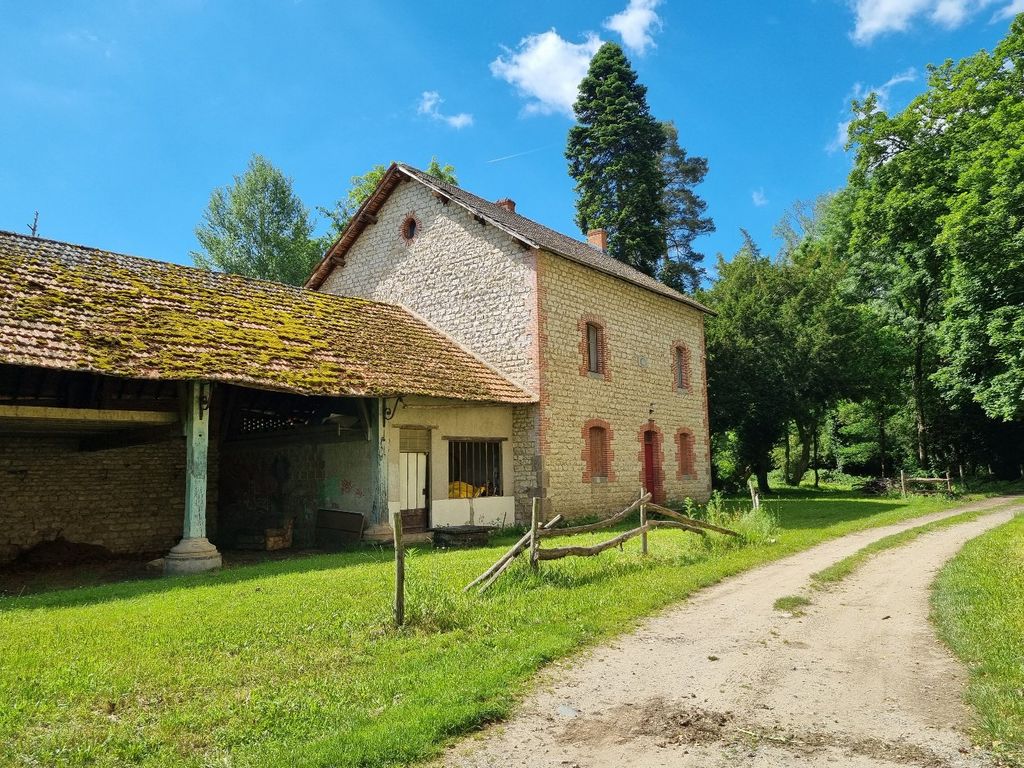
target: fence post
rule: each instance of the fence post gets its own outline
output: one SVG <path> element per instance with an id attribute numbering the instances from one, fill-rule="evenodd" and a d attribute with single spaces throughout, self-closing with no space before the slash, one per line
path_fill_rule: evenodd
<path id="1" fill-rule="evenodd" d="M 900 472 L 901 488 L 901 495 L 906 498 L 907 492 L 907 488 L 905 474 L 905 472 L 902 468 Z"/>
<path id="2" fill-rule="evenodd" d="M 393 518 L 393 523 L 395 554 L 395 574 L 396 578 L 395 587 L 394 617 L 396 626 L 401 627 L 404 623 L 405 604 L 404 597 L 404 582 L 405 578 L 404 559 L 404 546 L 402 536 L 402 527 L 401 512 L 397 511 Z"/>
<path id="3" fill-rule="evenodd" d="M 640 505 L 640 524 L 644 529 L 641 535 L 641 551 L 642 555 L 648 555 L 648 534 L 646 529 L 647 521 L 647 515 L 646 502 L 642 502 Z M 640 490 L 641 498 L 644 498 L 646 492 L 643 485 Z"/>
<path id="4" fill-rule="evenodd" d="M 538 571 L 539 565 L 539 559 L 538 555 L 539 549 L 539 500 L 535 496 L 532 501 L 532 511 L 530 541 L 530 566 L 533 571 Z"/>
<path id="5" fill-rule="evenodd" d="M 952 489 L 951 478 L 950 472 L 947 470 L 945 478 L 947 486 L 947 493 L 952 493 Z"/>

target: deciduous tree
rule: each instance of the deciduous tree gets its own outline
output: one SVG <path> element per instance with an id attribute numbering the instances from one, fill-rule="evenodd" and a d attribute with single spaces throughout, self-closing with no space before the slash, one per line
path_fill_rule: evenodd
<path id="1" fill-rule="evenodd" d="M 259 154 L 252 156 L 244 173 L 235 177 L 233 184 L 214 190 L 201 223 L 195 231 L 201 250 L 190 252 L 196 264 L 205 268 L 296 285 L 302 284 L 321 255 L 320 242 L 312 236 L 315 224 L 308 211 L 294 191 L 292 181 Z"/>

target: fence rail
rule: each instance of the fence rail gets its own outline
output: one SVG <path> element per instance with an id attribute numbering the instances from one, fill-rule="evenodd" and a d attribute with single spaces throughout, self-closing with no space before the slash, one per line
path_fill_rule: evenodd
<path id="1" fill-rule="evenodd" d="M 906 497 L 909 492 L 910 485 L 914 483 L 930 485 L 946 485 L 946 493 L 952 493 L 953 489 L 950 473 L 947 471 L 944 477 L 918 477 L 908 476 L 902 469 L 900 473 L 901 490 L 902 496 Z"/>
<path id="2" fill-rule="evenodd" d="M 709 531 L 739 537 L 739 533 L 723 527 L 692 518 L 675 511 L 651 502 L 651 494 L 641 489 L 639 498 L 618 513 L 598 522 L 564 528 L 555 528 L 556 524 L 562 519 L 560 515 L 545 524 L 540 524 L 539 499 L 533 499 L 530 530 L 522 537 L 489 568 L 465 587 L 464 592 L 478 585 L 481 593 L 490 587 L 521 553 L 529 550 L 530 568 L 538 570 L 540 561 L 556 560 L 571 556 L 592 557 L 636 537 L 641 537 L 641 555 L 648 554 L 648 532 L 657 528 L 684 530 L 702 536 L 707 536 Z M 563 537 L 589 533 L 610 527 L 622 521 L 639 508 L 640 525 L 597 544 L 586 546 L 541 547 L 542 540 L 552 537 Z M 649 514 L 656 514 L 671 519 L 665 520 L 650 520 Z"/>

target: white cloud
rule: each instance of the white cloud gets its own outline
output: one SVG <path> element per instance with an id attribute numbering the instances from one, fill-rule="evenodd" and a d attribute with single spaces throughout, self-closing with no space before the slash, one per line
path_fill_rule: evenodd
<path id="1" fill-rule="evenodd" d="M 591 59 L 601 45 L 601 40 L 594 33 L 588 33 L 583 43 L 572 43 L 561 37 L 554 28 L 546 32 L 524 37 L 515 49 L 509 49 L 490 64 L 492 74 L 513 85 L 529 101 L 524 109 L 527 114 L 550 114 L 558 112 L 572 116 L 572 106 L 576 99 L 579 83 L 586 74 Z"/>
<path id="2" fill-rule="evenodd" d="M 627 8 L 605 20 L 604 27 L 617 33 L 621 36 L 626 47 L 637 54 L 642 55 L 646 52 L 647 48 L 655 45 L 652 34 L 662 29 L 662 22 L 655 10 L 662 0 L 629 0 Z"/>
<path id="3" fill-rule="evenodd" d="M 876 95 L 878 109 L 888 110 L 892 89 L 901 84 L 915 81 L 918 76 L 916 69 L 912 67 L 904 71 L 896 74 L 880 86 L 865 87 L 862 83 L 856 83 L 844 100 L 847 106 L 852 100 L 863 101 L 871 92 Z M 830 154 L 844 149 L 848 139 L 848 132 L 851 120 L 847 118 L 837 123 L 835 138 L 825 147 Z"/>
<path id="4" fill-rule="evenodd" d="M 852 36 L 855 41 L 862 44 L 870 43 L 875 37 L 886 33 L 907 31 L 918 17 L 926 16 L 930 21 L 950 29 L 959 27 L 977 13 L 1006 0 L 852 0 L 855 16 L 855 26 Z M 1008 18 L 1024 10 L 1024 0 L 1012 0 L 996 12 L 994 20 Z"/>
<path id="5" fill-rule="evenodd" d="M 473 116 L 468 113 L 460 113 L 452 115 L 443 114 L 440 110 L 440 106 L 444 101 L 437 91 L 424 91 L 417 109 L 418 114 L 425 115 L 436 120 L 444 122 L 453 128 L 459 129 L 473 125 Z"/>
<path id="6" fill-rule="evenodd" d="M 768 205 L 769 201 L 762 186 L 761 188 L 752 191 L 751 197 L 753 205 L 756 207 L 763 207 Z"/>
<path id="7" fill-rule="evenodd" d="M 1009 19 L 1014 17 L 1020 13 L 1024 13 L 1024 0 L 1014 0 L 996 12 L 992 20 L 997 21 Z"/>

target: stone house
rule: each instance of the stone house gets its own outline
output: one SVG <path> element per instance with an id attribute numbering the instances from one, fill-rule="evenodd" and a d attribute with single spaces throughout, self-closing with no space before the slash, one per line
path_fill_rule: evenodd
<path id="1" fill-rule="evenodd" d="M 491 202 L 402 164 L 393 164 L 308 280 L 305 287 L 340 296 L 352 296 L 399 305 L 441 332 L 537 398 L 511 407 L 511 443 L 496 440 L 495 450 L 511 469 L 516 519 L 526 521 L 532 496 L 544 498 L 544 516 L 602 514 L 623 508 L 645 487 L 658 499 L 690 497 L 704 501 L 710 494 L 710 462 L 705 365 L 704 318 L 710 311 L 701 304 L 605 254 L 604 232 L 589 232 L 589 243 L 573 239 L 520 215 L 511 199 Z M 447 424 L 427 410 L 408 408 L 399 423 L 418 429 L 438 474 L 426 503 L 431 524 L 454 520 L 450 508 L 462 493 Z M 497 521 L 497 512 L 487 509 L 485 520 Z M 390 509 L 392 514 L 409 505 L 404 500 Z"/>

